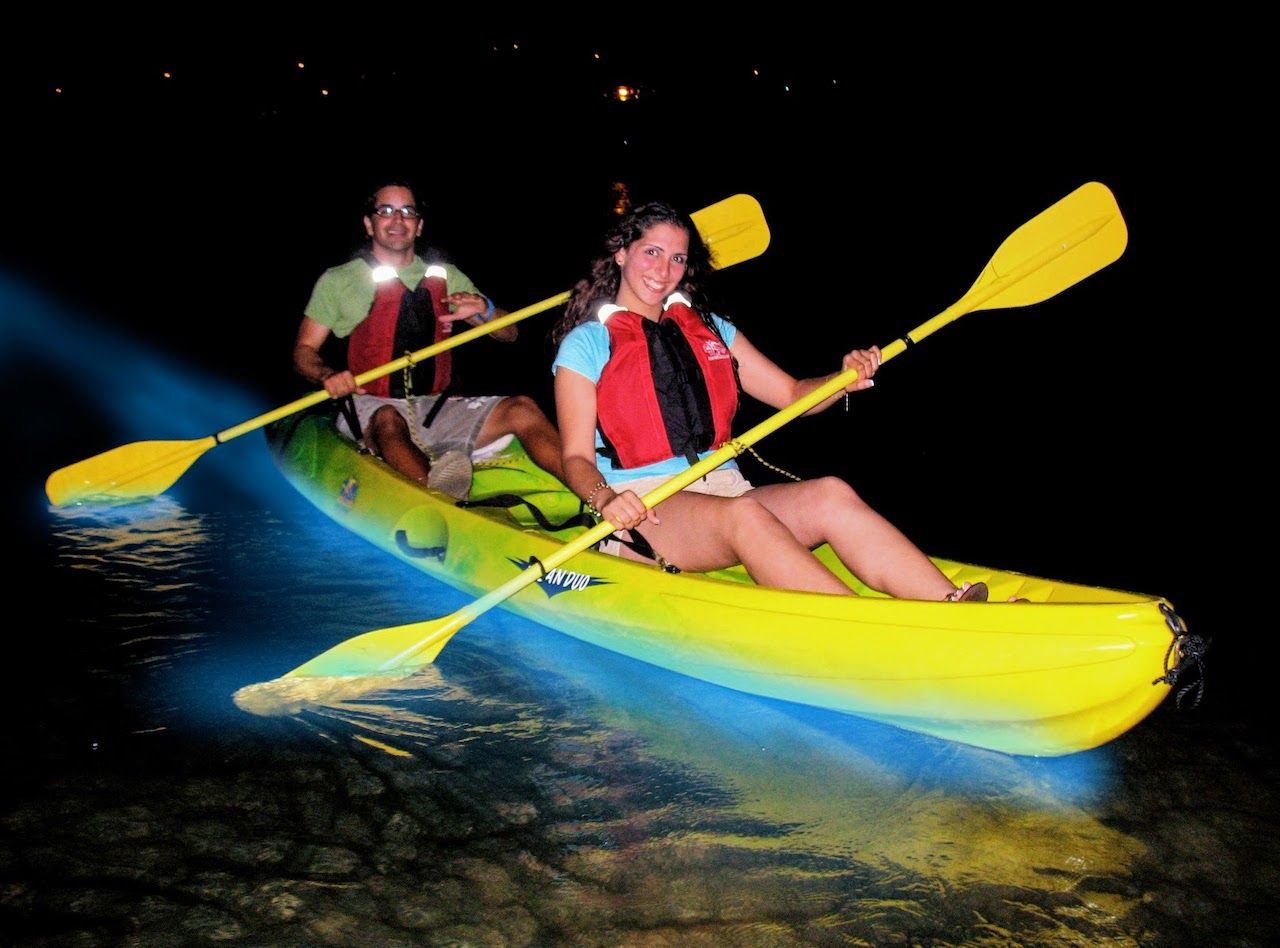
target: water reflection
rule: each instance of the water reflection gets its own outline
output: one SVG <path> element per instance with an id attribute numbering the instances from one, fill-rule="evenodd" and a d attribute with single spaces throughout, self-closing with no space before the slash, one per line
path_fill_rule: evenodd
<path id="1" fill-rule="evenodd" d="M 1021 905 L 1016 914 L 1050 931 L 1106 930 L 1120 938 L 1119 920 L 1139 905 L 1138 893 L 1124 882 L 1146 848 L 1133 837 L 1105 825 L 1091 811 L 1107 762 L 1101 753 L 1045 762 L 1007 757 L 830 714 L 736 694 L 633 663 L 505 616 L 498 621 L 500 660 L 490 646 L 473 645 L 447 669 L 431 665 L 401 690 L 306 712 L 301 719 L 336 742 L 361 740 L 432 767 L 446 766 L 470 773 L 470 789 L 505 801 L 515 783 L 528 783 L 521 799 L 551 821 L 544 829 L 571 853 L 568 872 L 607 882 L 634 903 L 687 905 L 690 874 L 717 878 L 718 898 L 756 904 L 794 885 L 812 899 L 835 899 L 824 922 L 836 931 L 899 924 L 904 916 L 931 917 L 940 901 L 1001 897 Z M 749 876 L 730 884 L 724 874 L 729 865 L 751 866 Z M 880 892 L 872 899 L 857 893 L 862 885 Z M 487 772 L 493 784 L 480 786 L 476 776 Z M 536 681 L 536 694 L 517 700 Z"/>
<path id="2" fill-rule="evenodd" d="M 336 769 L 376 798 L 392 783 L 420 796 L 412 807 L 419 840 L 465 837 L 467 857 L 512 875 L 508 862 L 524 850 L 538 853 L 537 872 L 511 882 L 548 912 L 571 913 L 573 928 L 678 926 L 691 917 L 720 935 L 725 926 L 762 939 L 774 930 L 805 938 L 882 937 L 905 930 L 975 932 L 974 923 L 951 918 L 959 905 L 987 919 L 988 933 L 1027 942 L 1085 932 L 1124 941 L 1125 920 L 1141 901 L 1128 879 L 1144 845 L 1095 817 L 1093 806 L 1108 787 L 1108 750 L 1044 761 L 1007 757 L 836 714 L 743 695 L 647 666 L 496 611 L 479 620 L 430 667 L 379 692 L 315 706 L 309 695 L 269 753 L 288 769 L 296 749 L 326 748 L 317 766 Z M 295 649 L 314 650 L 313 631 L 361 619 L 342 604 L 378 601 L 404 614 L 446 612 L 455 594 L 415 577 L 411 585 L 392 582 L 360 550 L 336 549 L 289 560 L 278 555 L 299 540 L 290 524 L 231 514 L 195 516 L 170 498 L 145 504 L 52 512 L 60 565 L 70 573 L 92 572 L 120 591 L 117 610 L 99 622 L 120 652 L 102 663 L 165 669 L 168 679 L 141 702 L 146 706 L 184 680 L 185 713 L 174 703 L 154 720 L 175 721 L 202 713 L 189 690 L 219 652 L 239 653 L 251 631 L 267 623 Z M 386 827 L 395 815 L 352 800 L 334 805 L 363 824 Z M 481 890 L 462 889 L 448 909 L 457 919 L 492 897 Z M 569 905 L 548 875 L 594 895 L 585 907 Z M 229 718 L 242 738 L 257 733 L 254 715 Z M 246 602 L 263 611 L 250 626 L 238 627 L 227 618 L 247 614 Z M 239 787 L 260 779 L 251 771 L 226 775 Z M 229 581 L 237 588 L 233 603 L 218 594 Z M 257 563 L 248 573 L 234 564 L 245 555 Z M 350 872 L 363 861 L 350 841 Z M 298 833 L 283 817 L 273 832 Z M 298 596 L 270 597 L 279 588 L 299 590 Z M 315 594 L 319 579 L 337 598 Z M 280 787 L 258 789 L 274 799 Z"/>
<path id="3" fill-rule="evenodd" d="M 60 542 L 60 555 L 74 566 L 78 559 L 88 565 L 105 566 L 108 560 L 115 567 L 131 567 L 154 574 L 166 568 L 185 569 L 199 563 L 202 547 L 210 540 L 200 516 L 192 513 L 171 497 L 162 496 L 151 499 L 116 505 L 49 507 L 52 535 Z"/>
<path id="4" fill-rule="evenodd" d="M 71 571 L 71 588 L 62 590 L 74 620 L 103 630 L 101 647 L 119 650 L 125 666 L 171 667 L 186 656 L 205 647 L 206 632 L 199 625 L 209 611 L 208 589 L 203 580 L 217 570 L 207 518 L 190 512 L 172 498 L 160 497 L 144 502 L 113 506 L 49 507 L 50 526 L 59 566 Z M 76 604 L 88 605 L 85 614 L 77 615 Z"/>

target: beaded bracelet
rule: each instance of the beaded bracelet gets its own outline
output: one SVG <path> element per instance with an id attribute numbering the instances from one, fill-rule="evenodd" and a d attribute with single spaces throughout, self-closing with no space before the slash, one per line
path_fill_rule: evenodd
<path id="1" fill-rule="evenodd" d="M 602 516 L 601 512 L 594 504 L 594 497 L 603 489 L 609 489 L 610 485 L 603 480 L 592 488 L 585 502 L 586 508 L 594 515 L 598 517 Z"/>
<path id="2" fill-rule="evenodd" d="M 485 296 L 486 301 L 488 305 L 487 311 L 483 314 L 478 316 L 480 323 L 484 323 L 493 319 L 494 317 L 495 308 L 492 299 Z"/>

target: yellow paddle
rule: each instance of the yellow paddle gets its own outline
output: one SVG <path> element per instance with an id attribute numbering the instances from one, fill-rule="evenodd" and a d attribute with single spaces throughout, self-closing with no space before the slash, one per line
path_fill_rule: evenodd
<path id="1" fill-rule="evenodd" d="M 108 502 L 153 496 L 167 490 L 208 449 L 327 400 L 329 395 L 322 389 L 267 413 L 210 436 L 194 440 L 132 442 L 54 471 L 46 481 L 46 493 L 53 504 Z M 737 194 L 691 214 L 719 269 L 756 257 L 767 248 L 770 234 L 759 204 L 751 195 Z M 571 295 L 568 291 L 468 330 L 356 376 L 356 382 L 362 385 L 566 302 Z"/>
<path id="2" fill-rule="evenodd" d="M 970 290 L 957 303 L 882 349 L 882 360 L 892 359 L 914 343 L 967 313 L 978 310 L 1029 305 L 1051 297 L 1121 257 L 1127 242 L 1127 229 L 1111 191 L 1101 184 L 1088 182 L 1019 228 L 1005 240 Z M 603 521 L 542 560 L 542 568 L 529 567 L 512 577 L 509 581 L 447 617 L 367 632 L 333 647 L 284 676 L 342 677 L 383 675 L 432 662 L 452 636 L 476 618 L 541 578 L 545 573 L 615 532 L 613 525 Z M 845 388 L 858 377 L 853 369 L 831 379 L 642 497 L 645 508 L 653 507 L 761 439 Z"/>

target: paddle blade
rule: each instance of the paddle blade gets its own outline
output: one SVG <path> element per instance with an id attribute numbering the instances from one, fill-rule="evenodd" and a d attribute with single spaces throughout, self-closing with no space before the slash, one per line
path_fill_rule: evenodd
<path id="1" fill-rule="evenodd" d="M 46 493 L 52 503 L 59 506 L 71 503 L 124 501 L 160 494 L 173 484 L 202 454 L 217 443 L 213 435 L 202 439 L 182 441 L 147 441 L 130 443 L 54 471 L 46 480 Z"/>
<path id="2" fill-rule="evenodd" d="M 1057 294 L 1113 262 L 1121 256 L 1127 246 L 1127 228 L 1112 192 L 1104 184 L 1092 182 L 1083 185 L 1020 227 L 1003 242 L 968 292 L 966 298 L 981 294 L 997 281 L 1012 274 L 1049 247 L 1071 245 L 1062 253 L 981 302 L 981 309 L 1020 307 L 1040 302 Z"/>
<path id="3" fill-rule="evenodd" d="M 722 269 L 761 255 L 769 245 L 770 233 L 761 207 L 753 195 L 737 194 L 693 213 L 691 218 L 711 253 L 717 269 Z"/>
<path id="4" fill-rule="evenodd" d="M 417 667 L 433 662 L 445 645 L 467 623 L 456 613 L 443 619 L 429 620 L 371 631 L 344 641 L 288 673 L 283 677 L 339 677 L 384 676 L 393 671 L 405 675 Z"/>

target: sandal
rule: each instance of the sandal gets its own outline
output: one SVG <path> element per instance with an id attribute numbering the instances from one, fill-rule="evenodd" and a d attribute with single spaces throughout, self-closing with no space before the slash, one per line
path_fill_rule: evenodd
<path id="1" fill-rule="evenodd" d="M 971 583 L 966 582 L 943 599 L 947 602 L 987 602 L 989 591 L 987 585 L 983 582 Z"/>

